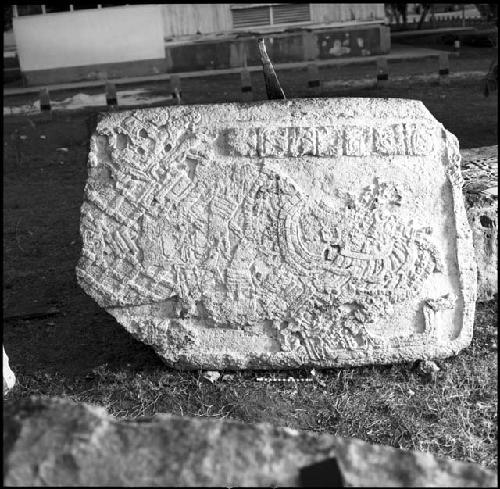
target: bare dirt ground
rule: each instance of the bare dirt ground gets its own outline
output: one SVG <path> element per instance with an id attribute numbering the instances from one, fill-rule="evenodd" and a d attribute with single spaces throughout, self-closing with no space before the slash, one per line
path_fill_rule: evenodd
<path id="1" fill-rule="evenodd" d="M 116 416 L 131 417 L 158 412 L 226 417 L 252 422 L 267 421 L 283 426 L 327 431 L 344 436 L 358 437 L 372 442 L 429 451 L 458 459 L 479 462 L 491 468 L 496 467 L 497 343 L 496 302 L 478 306 L 473 345 L 457 357 L 440 362 L 441 372 L 429 378 L 408 365 L 343 369 L 323 372 L 314 383 L 258 383 L 254 372 L 237 373 L 213 384 L 204 380 L 200 372 L 179 372 L 166 368 L 152 350 L 136 341 L 77 286 L 74 270 L 80 253 L 79 214 L 87 172 L 88 140 L 94 123 L 91 112 L 79 111 L 44 116 L 4 118 L 4 237 L 4 344 L 19 383 L 9 396 L 21 397 L 31 394 L 60 395 L 105 406 Z M 428 84 L 420 86 L 400 86 L 324 93 L 325 96 L 396 97 L 421 100 L 439 121 L 459 139 L 462 149 L 497 144 L 497 95 L 485 99 L 477 80 L 462 80 L 447 87 Z M 183 80 L 182 89 L 185 103 L 208 103 L 240 100 L 239 76 L 230 76 Z M 279 76 L 288 97 L 308 96 L 306 72 L 283 71 Z M 255 99 L 265 98 L 262 75 L 253 73 Z M 491 58 L 484 56 L 470 61 L 486 72 Z M 356 68 L 350 73 L 353 78 L 359 75 Z"/>

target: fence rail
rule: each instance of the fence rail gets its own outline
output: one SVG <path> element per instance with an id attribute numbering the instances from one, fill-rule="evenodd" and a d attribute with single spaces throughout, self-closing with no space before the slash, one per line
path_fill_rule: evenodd
<path id="1" fill-rule="evenodd" d="M 486 26 L 492 22 L 485 17 L 477 16 L 464 18 L 460 15 L 448 15 L 450 16 L 431 17 L 427 17 L 420 27 L 421 30 L 428 29 L 432 29 L 450 27 L 471 27 Z M 407 21 L 405 25 L 401 22 L 392 22 L 388 24 L 392 31 L 405 30 L 417 30 L 419 23 L 419 19 L 414 17 L 411 21 Z"/>

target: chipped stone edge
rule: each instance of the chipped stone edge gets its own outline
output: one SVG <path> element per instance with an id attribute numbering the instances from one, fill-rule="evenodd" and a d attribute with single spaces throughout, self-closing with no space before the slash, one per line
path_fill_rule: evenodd
<path id="1" fill-rule="evenodd" d="M 443 139 L 446 144 L 447 151 L 446 166 L 448 178 L 451 184 L 452 190 L 455 223 L 457 259 L 463 304 L 463 312 L 462 327 L 458 337 L 452 340 L 449 347 L 450 356 L 469 346 L 473 336 L 473 327 L 477 296 L 477 265 L 473 243 L 473 234 L 467 216 L 463 186 L 464 182 L 461 172 L 461 157 L 458 140 L 454 135 L 443 127 Z"/>
<path id="2" fill-rule="evenodd" d="M 16 377 L 10 366 L 9 359 L 7 355 L 3 345 L 3 366 L 2 364 L 3 370 L 3 395 L 5 395 L 12 390 L 16 383 Z"/>
<path id="3" fill-rule="evenodd" d="M 8 438 L 5 453 L 7 466 L 4 471 L 7 485 L 15 485 L 16 480 L 30 480 L 43 481 L 40 471 L 27 471 L 26 462 L 42 464 L 66 453 L 77 454 L 76 447 L 84 448 L 83 458 L 99 453 L 100 440 L 110 439 L 109 434 L 122 429 L 143 431 L 141 427 L 174 434 L 186 432 L 201 432 L 191 443 L 208 436 L 217 445 L 223 443 L 222 427 L 226 427 L 231 437 L 242 431 L 249 448 L 261 448 L 267 441 L 280 439 L 286 442 L 289 451 L 282 451 L 281 456 L 265 473 L 266 483 L 275 482 L 280 486 L 297 485 L 300 468 L 332 457 L 336 457 L 347 487 L 362 487 L 373 478 L 365 472 L 370 466 L 374 472 L 371 476 L 386 483 L 392 480 L 393 468 L 390 464 L 391 456 L 399 457 L 403 463 L 403 477 L 398 478 L 400 483 L 406 482 L 408 476 L 404 466 L 405 458 L 413 456 L 415 464 L 414 484 L 428 479 L 437 484 L 443 480 L 455 487 L 459 487 L 456 483 L 466 483 L 467 487 L 497 487 L 498 479 L 497 472 L 475 463 L 459 461 L 431 453 L 371 443 L 360 439 L 275 426 L 267 422 L 260 422 L 250 425 L 236 419 L 203 419 L 196 417 L 187 417 L 166 413 L 158 413 L 133 420 L 119 420 L 102 407 L 87 403 L 80 403 L 58 397 L 40 396 L 30 396 L 19 401 L 8 401 L 4 410 L 4 424 L 8 425 Z M 56 446 L 52 454 L 37 450 L 37 443 L 16 447 L 17 439 L 27 440 L 20 431 L 24 422 L 31 423 L 37 419 L 43 427 L 59 422 L 63 428 L 61 432 L 69 437 L 66 444 Z M 79 418 L 85 428 L 82 433 L 67 431 L 73 418 Z M 130 458 L 131 453 L 139 454 L 131 447 L 125 444 L 123 456 Z M 288 462 L 294 468 L 288 473 L 280 471 L 280 465 Z M 83 464 L 81 474 L 86 478 L 89 474 L 88 465 Z M 373 464 L 372 461 L 380 457 L 389 464 Z M 11 455 L 21 461 L 21 465 L 16 467 Z M 142 453 L 147 448 L 141 443 L 138 450 Z M 352 463 L 357 460 L 362 461 L 362 467 Z M 161 456 L 153 447 L 152 453 Z"/>

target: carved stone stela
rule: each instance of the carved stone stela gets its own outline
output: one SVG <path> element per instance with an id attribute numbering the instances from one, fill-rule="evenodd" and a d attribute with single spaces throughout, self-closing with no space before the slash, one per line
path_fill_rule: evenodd
<path id="1" fill-rule="evenodd" d="M 392 99 L 311 99 L 260 103 L 172 107 L 108 114 L 101 119 L 91 142 L 88 181 L 81 213 L 82 255 L 76 271 L 81 287 L 138 339 L 152 346 L 168 364 L 181 368 L 206 368 L 213 369 L 321 367 L 393 362 L 453 355 L 470 343 L 476 295 L 476 275 L 471 233 L 465 214 L 458 142 L 418 101 Z"/>

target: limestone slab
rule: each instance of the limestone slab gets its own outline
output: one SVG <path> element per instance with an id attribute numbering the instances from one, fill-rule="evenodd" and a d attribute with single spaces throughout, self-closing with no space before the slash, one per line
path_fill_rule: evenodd
<path id="1" fill-rule="evenodd" d="M 106 486 L 123 487 L 310 487 L 303 476 L 312 466 L 335 457 L 343 485 L 335 486 L 335 474 L 324 473 L 322 487 L 497 487 L 497 474 L 478 465 L 439 458 L 427 453 L 403 450 L 325 434 L 277 427 L 264 423 L 246 424 L 235 421 L 199 417 L 193 418 L 163 414 L 128 422 L 115 420 L 102 408 L 55 398 L 29 398 L 7 403 L 4 409 L 4 485 L 8 487 L 31 487 L 36 486 L 61 487 L 68 486 L 101 487 Z"/>
<path id="2" fill-rule="evenodd" d="M 498 145 L 461 150 L 462 160 L 462 172 L 464 180 L 464 191 L 467 214 L 473 235 L 474 249 L 477 261 L 478 283 L 478 301 L 483 302 L 494 299 L 498 292 Z"/>
<path id="3" fill-rule="evenodd" d="M 471 342 L 477 282 L 472 237 L 464 206 L 458 142 L 420 102 L 400 99 L 299 99 L 286 101 L 159 108 L 108 114 L 101 119 L 91 142 L 88 179 L 81 214 L 82 255 L 76 271 L 81 287 L 138 339 L 152 346 L 167 363 L 175 367 L 214 369 L 321 367 L 383 363 L 452 356 Z"/>
<path id="4" fill-rule="evenodd" d="M 3 360 L 2 364 L 3 374 L 3 395 L 7 394 L 15 385 L 16 379 L 15 375 L 11 369 L 9 363 L 9 359 L 5 351 L 5 347 L 2 347 L 3 353 Z"/>

